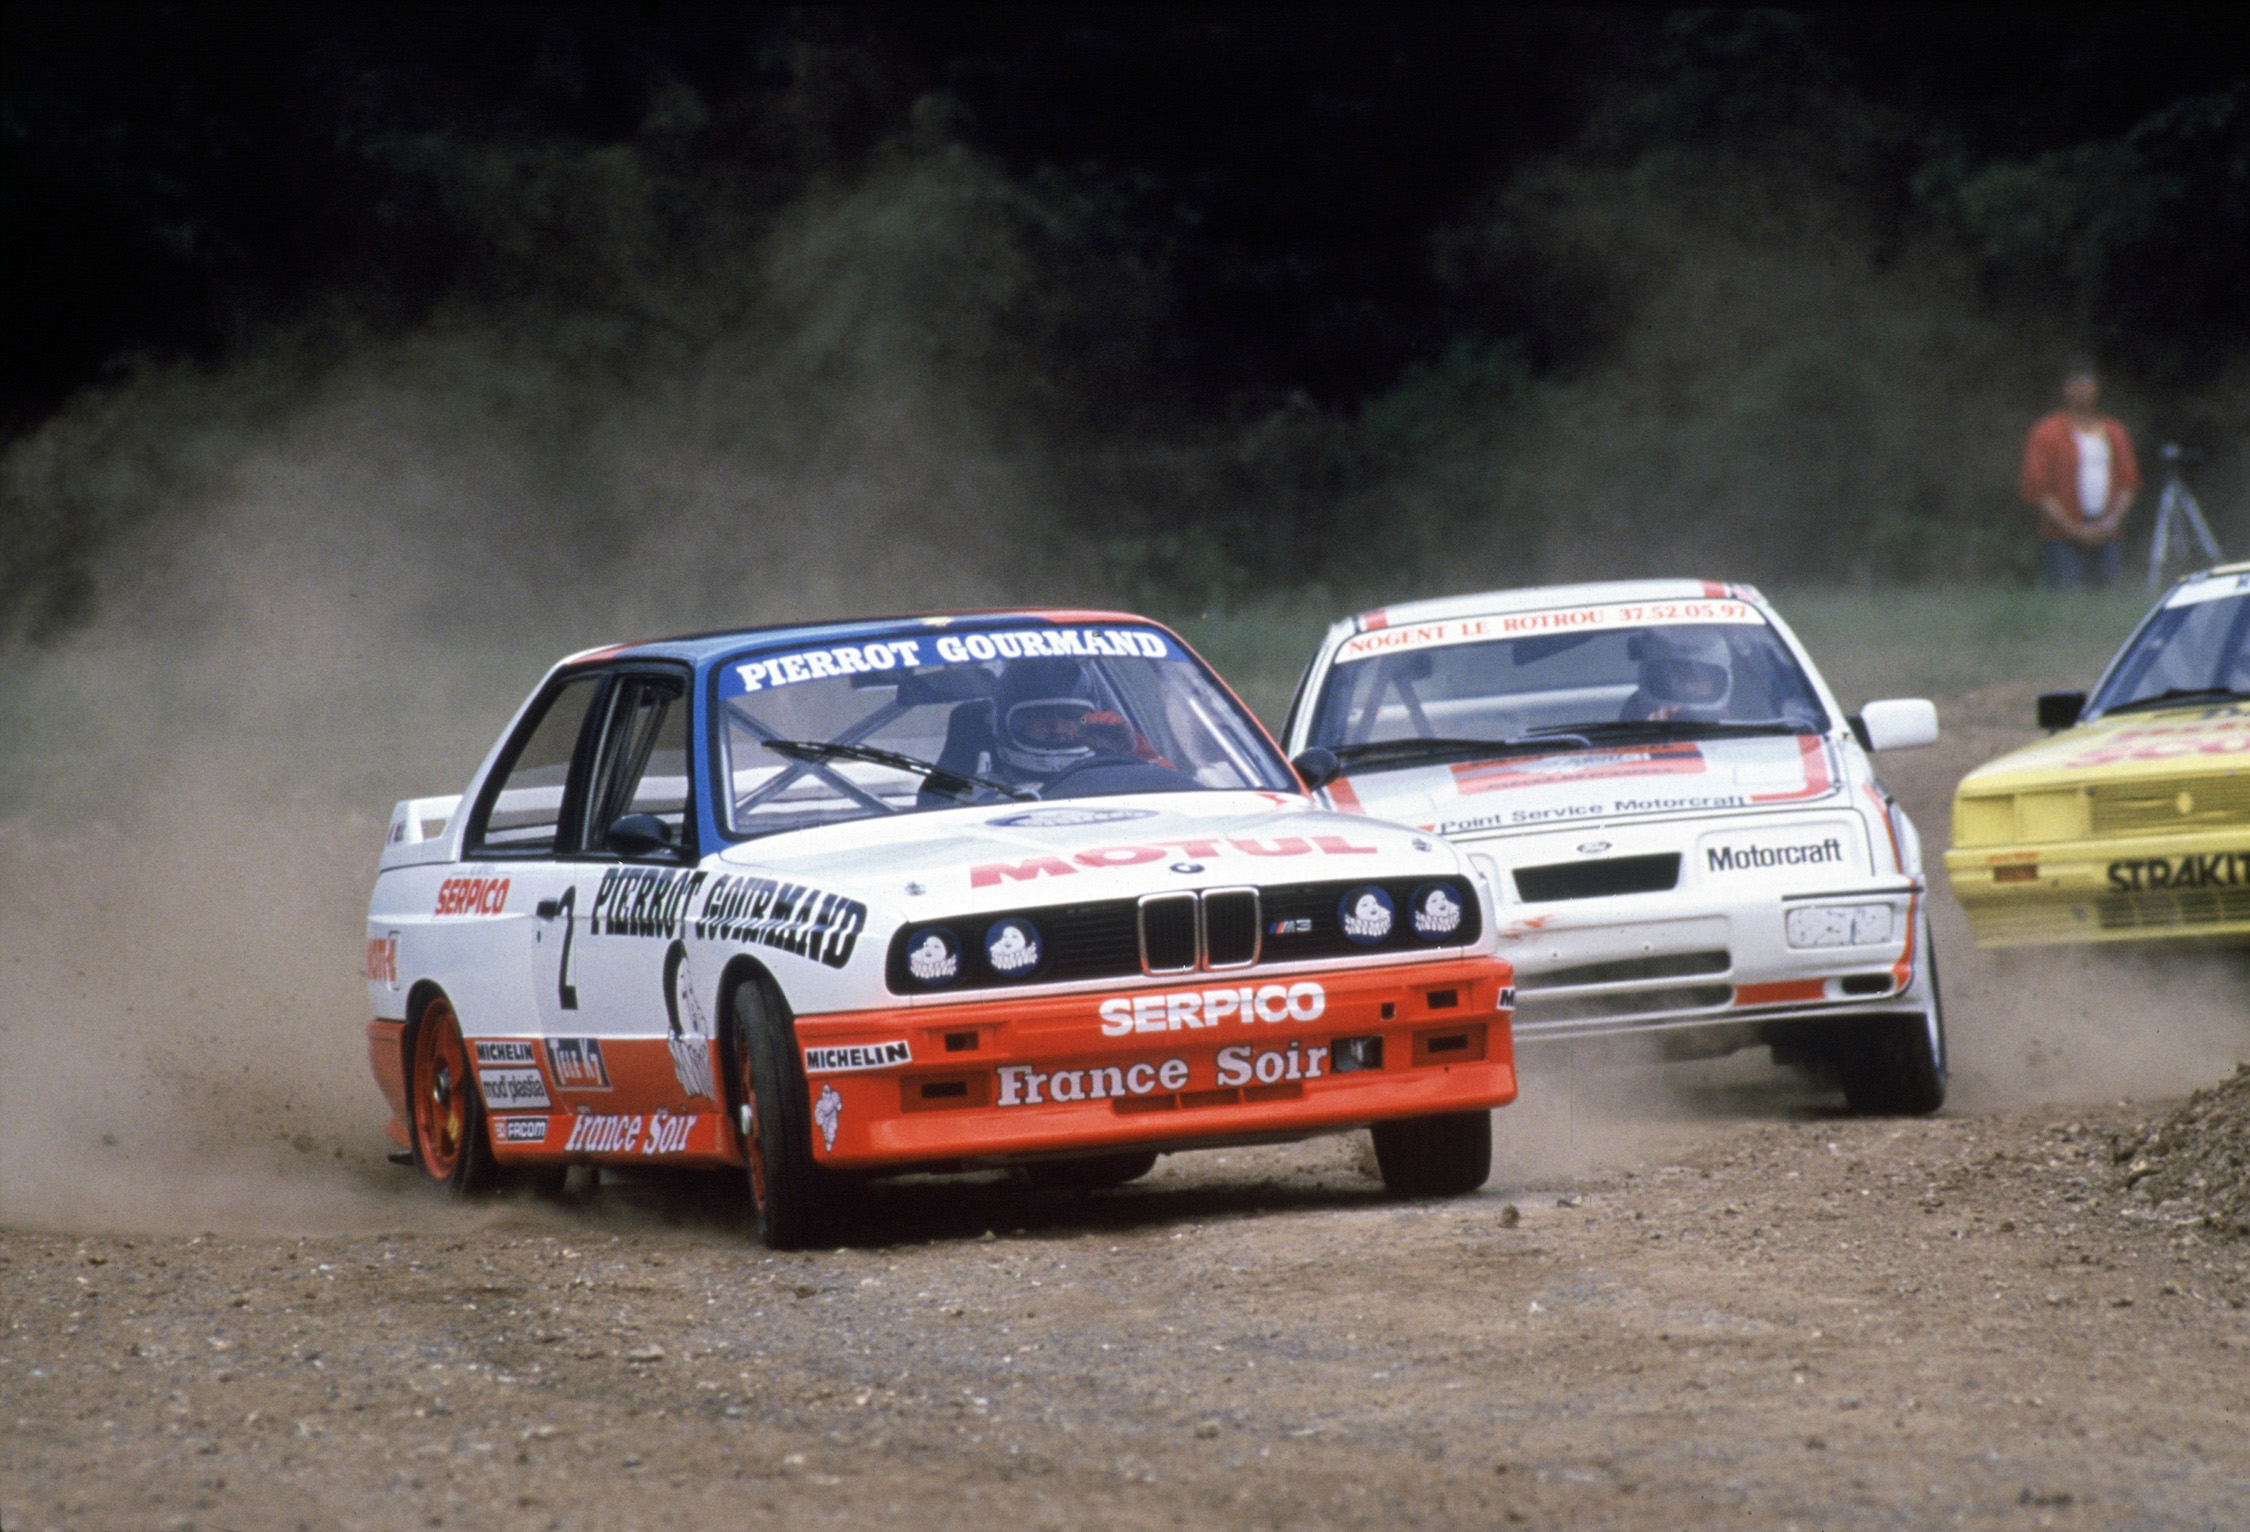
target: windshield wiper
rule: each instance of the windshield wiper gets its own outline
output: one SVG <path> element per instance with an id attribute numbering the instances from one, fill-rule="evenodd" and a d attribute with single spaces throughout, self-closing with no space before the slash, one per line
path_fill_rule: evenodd
<path id="1" fill-rule="evenodd" d="M 2201 688 L 2169 688 L 2157 694 L 2103 708 L 2101 716 L 2187 702 L 2204 701 L 2250 700 L 2250 693 L 2226 687 L 2205 687 Z"/>
<path id="2" fill-rule="evenodd" d="M 905 773 L 922 775 L 934 789 L 958 797 L 961 789 L 983 787 L 1015 801 L 1037 801 L 1036 794 L 976 775 L 956 772 L 933 763 L 892 751 L 862 745 L 812 741 L 770 739 L 761 741 L 764 749 L 793 760 L 809 763 L 848 759 L 889 767 Z"/>
<path id="3" fill-rule="evenodd" d="M 1584 735 L 1605 739 L 1624 737 L 1704 737 L 1733 734 L 1802 734 L 1819 732 L 1812 721 L 1801 719 L 1727 720 L 1647 719 L 1643 720 L 1619 720 L 1570 726 Z"/>
<path id="4" fill-rule="evenodd" d="M 1488 757 L 1526 750 L 1543 750 L 1590 746 L 1591 741 L 1576 733 L 1536 731 L 1518 739 L 1410 738 L 1334 746 L 1332 752 L 1345 768 L 1383 767 L 1475 757 Z"/>

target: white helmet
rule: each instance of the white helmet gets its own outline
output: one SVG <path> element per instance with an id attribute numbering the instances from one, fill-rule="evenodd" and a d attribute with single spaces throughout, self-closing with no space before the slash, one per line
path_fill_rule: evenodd
<path id="1" fill-rule="evenodd" d="M 1082 668 L 1076 661 L 1049 657 L 1016 661 L 1005 670 L 996 693 L 994 726 L 996 751 L 1001 761 L 1022 772 L 1048 778 L 1095 753 L 1086 737 L 1088 721 L 1101 709 L 1085 694 L 1090 690 Z"/>
<path id="2" fill-rule="evenodd" d="M 1709 627 L 1682 626 L 1649 632 L 1644 642 L 1640 662 L 1640 690 L 1656 706 L 1678 710 L 1675 716 L 1722 717 L 1732 694 L 1733 655 L 1722 633 Z"/>

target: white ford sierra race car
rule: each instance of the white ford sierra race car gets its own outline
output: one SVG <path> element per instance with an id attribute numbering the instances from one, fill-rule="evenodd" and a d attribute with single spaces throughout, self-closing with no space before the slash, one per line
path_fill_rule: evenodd
<path id="1" fill-rule="evenodd" d="M 1020 611 L 755 630 L 591 651 L 561 662 L 528 699 L 460 797 L 409 801 L 394 810 L 367 921 L 371 1065 L 396 1114 L 389 1130 L 431 1178 L 465 1190 L 500 1169 L 603 1163 L 746 1166 L 761 1237 L 784 1247 L 823 1237 L 852 1176 L 1017 1164 L 1048 1185 L 1111 1186 L 1147 1171 L 1160 1151 L 1297 1138 L 1371 1125 L 1386 1184 L 1409 1195 L 1466 1192 L 1489 1173 L 1492 1109 L 1513 1099 L 1510 966 L 1495 954 L 1494 892 L 1451 846 L 1423 833 L 1318 808 L 1258 723 L 1175 634 L 1130 615 Z"/>
<path id="2" fill-rule="evenodd" d="M 1416 825 L 1464 847 L 1502 894 L 1498 932 L 1518 985 L 1515 1037 L 1528 1040 L 1631 1034 L 1649 1037 L 1667 1057 L 1709 1056 L 1766 1044 L 1778 1060 L 1833 1068 L 1855 1110 L 1929 1113 L 1945 1098 L 1945 1041 L 1918 833 L 1871 770 L 1869 751 L 1933 743 L 1937 716 L 1927 700 L 1883 700 L 1846 719 L 1800 643 L 1753 588 L 1667 579 L 1521 590 L 1428 601 L 1364 614 L 1334 625 L 1301 682 L 1284 734 L 1300 772 L 1332 807 Z"/>

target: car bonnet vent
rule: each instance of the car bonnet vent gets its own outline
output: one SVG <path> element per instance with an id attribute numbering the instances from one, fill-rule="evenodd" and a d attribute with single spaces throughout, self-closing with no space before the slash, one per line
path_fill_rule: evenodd
<path id="1" fill-rule="evenodd" d="M 1193 972 L 1198 966 L 1198 899 L 1192 892 L 1149 896 L 1140 901 L 1139 912 L 1141 961 L 1144 971 L 1151 974 Z"/>
<path id="2" fill-rule="evenodd" d="M 1259 893 L 1254 889 L 1207 891 L 1202 897 L 1205 967 L 1216 970 L 1251 966 L 1258 959 L 1261 933 Z"/>
<path id="3" fill-rule="evenodd" d="M 1517 868 L 1513 874 L 1520 896 L 1527 902 L 1560 901 L 1672 890 L 1677 884 L 1681 859 L 1677 853 L 1659 854 Z"/>

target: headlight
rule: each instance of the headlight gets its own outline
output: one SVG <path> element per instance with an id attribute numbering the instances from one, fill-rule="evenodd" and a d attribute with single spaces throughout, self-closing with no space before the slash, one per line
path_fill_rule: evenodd
<path id="1" fill-rule="evenodd" d="M 1415 888 L 1410 901 L 1411 925 L 1417 937 L 1426 942 L 1436 944 L 1455 940 L 1463 925 L 1462 890 L 1446 883 L 1428 883 Z"/>
<path id="2" fill-rule="evenodd" d="M 952 930 L 942 927 L 925 927 L 911 933 L 906 940 L 905 956 L 908 973 L 917 984 L 929 988 L 943 987 L 959 977 L 961 969 L 961 950 L 959 941 Z"/>
<path id="3" fill-rule="evenodd" d="M 1376 946 L 1390 937 L 1395 921 L 1395 904 L 1389 893 L 1375 885 L 1362 885 L 1348 890 L 1338 902 L 1337 913 L 1340 928 L 1346 939 L 1359 946 Z"/>
<path id="4" fill-rule="evenodd" d="M 993 923 L 985 934 L 985 955 L 992 972 L 1005 979 L 1029 978 L 1040 966 L 1044 953 L 1040 933 L 1031 922 L 1018 918 L 1006 918 Z"/>
<path id="5" fill-rule="evenodd" d="M 1786 943 L 1793 948 L 1822 948 L 1879 945 L 1893 940 L 1894 912 L 1889 904 L 1872 903 L 1868 904 L 1799 906 L 1788 911 L 1785 920 Z"/>

